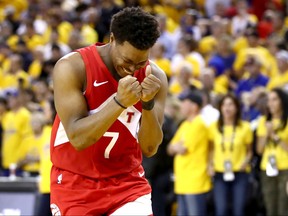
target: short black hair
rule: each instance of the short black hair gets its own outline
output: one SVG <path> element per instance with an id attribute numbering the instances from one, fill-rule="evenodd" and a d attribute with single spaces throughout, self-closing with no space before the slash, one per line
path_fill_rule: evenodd
<path id="1" fill-rule="evenodd" d="M 140 50 L 146 50 L 152 47 L 155 43 L 158 38 L 159 38 L 160 34 L 158 23 L 154 16 L 145 11 L 139 7 L 126 7 L 112 17 L 110 28 L 110 32 L 113 33 L 116 42 L 122 44 L 126 41 L 136 48 Z"/>

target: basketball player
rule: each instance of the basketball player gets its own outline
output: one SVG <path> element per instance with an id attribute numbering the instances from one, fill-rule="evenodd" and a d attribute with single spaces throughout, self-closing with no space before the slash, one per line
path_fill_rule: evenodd
<path id="1" fill-rule="evenodd" d="M 151 200 L 151 189 L 145 177 L 144 169 L 141 165 L 142 159 L 142 153 L 149 157 L 156 153 L 163 136 L 162 129 L 164 106 L 167 93 L 167 79 L 163 71 L 148 59 L 150 49 L 159 37 L 158 23 L 153 16 L 138 8 L 126 8 L 113 16 L 110 29 L 111 31 L 109 43 L 92 45 L 78 50 L 61 58 L 55 66 L 53 73 L 55 100 L 57 115 L 53 126 L 51 144 L 51 157 L 53 165 L 51 173 L 51 209 L 53 215 L 152 215 Z"/>

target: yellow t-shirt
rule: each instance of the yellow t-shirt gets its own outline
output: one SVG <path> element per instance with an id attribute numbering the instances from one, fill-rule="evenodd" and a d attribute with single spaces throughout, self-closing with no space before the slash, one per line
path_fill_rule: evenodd
<path id="1" fill-rule="evenodd" d="M 173 80 L 169 85 L 168 92 L 173 95 L 179 95 L 184 90 L 180 83 L 177 79 Z M 199 80 L 191 78 L 189 81 L 190 85 L 191 85 L 197 88 L 197 89 L 201 89 L 203 86 L 201 82 Z"/>
<path id="2" fill-rule="evenodd" d="M 265 75 L 270 74 L 272 69 L 271 66 L 271 56 L 269 52 L 266 48 L 259 46 L 258 47 L 252 48 L 250 47 L 241 49 L 236 56 L 235 63 L 234 61 L 233 67 L 235 71 L 240 71 L 244 65 L 246 61 L 248 56 L 254 56 L 257 58 L 258 58 L 262 65 L 261 70 Z"/>
<path id="3" fill-rule="evenodd" d="M 288 84 L 288 70 L 286 71 L 282 74 L 277 74 L 277 75 L 272 77 L 269 81 L 267 87 L 268 90 L 270 90 L 276 87 L 282 87 Z"/>
<path id="4" fill-rule="evenodd" d="M 90 45 L 96 43 L 98 40 L 98 34 L 93 28 L 86 24 L 82 27 L 81 32 L 81 34 L 83 38 L 83 42 L 84 44 L 82 45 Z"/>
<path id="5" fill-rule="evenodd" d="M 3 134 L 2 153 L 3 167 L 7 169 L 11 163 L 17 163 L 21 158 L 21 148 L 22 144 L 27 138 L 31 136 L 32 130 L 30 122 L 31 114 L 26 108 L 22 107 L 17 112 L 9 111 L 3 116 L 2 120 Z"/>
<path id="6" fill-rule="evenodd" d="M 203 55 L 207 57 L 207 55 L 211 54 L 211 52 L 215 51 L 217 43 L 216 37 L 215 39 L 213 36 L 206 36 L 202 38 L 199 42 L 199 52 Z"/>
<path id="7" fill-rule="evenodd" d="M 5 7 L 10 6 L 12 6 L 15 10 L 14 16 L 12 17 L 16 20 L 19 20 L 21 15 L 23 11 L 27 10 L 28 6 L 28 1 L 26 0 L 1 0 L 0 3 L 0 9 L 5 9 Z"/>
<path id="8" fill-rule="evenodd" d="M 248 48 L 249 45 L 248 44 L 247 38 L 243 36 L 241 36 L 234 40 L 232 47 L 233 51 L 237 54 L 238 54 L 240 50 L 247 48 Z"/>
<path id="9" fill-rule="evenodd" d="M 9 36 L 9 37 L 6 42 L 9 47 L 14 51 L 17 49 L 17 44 L 19 40 L 19 36 L 17 35 L 13 35 Z"/>
<path id="10" fill-rule="evenodd" d="M 1 54 L 0 55 L 0 69 L 2 69 L 1 73 L 5 73 L 10 69 L 11 65 L 11 61 L 9 57 L 6 57 Z M 1 78 L 0 81 L 1 83 Z"/>
<path id="11" fill-rule="evenodd" d="M 44 127 L 43 136 L 43 141 L 41 146 L 40 147 L 40 171 L 39 169 L 40 174 L 39 191 L 42 193 L 50 193 L 50 173 L 52 165 L 52 163 L 50 159 L 50 139 L 52 127 L 50 126 L 46 126 Z"/>
<path id="12" fill-rule="evenodd" d="M 24 36 L 23 39 L 25 41 L 27 48 L 31 51 L 33 51 L 37 46 L 44 45 L 45 43 L 44 38 L 40 35 L 34 34 L 36 35 L 31 36 L 33 37 Z"/>
<path id="13" fill-rule="evenodd" d="M 209 137 L 210 141 L 214 143 L 214 153 L 213 158 L 214 170 L 217 172 L 224 172 L 224 161 L 229 159 L 232 163 L 232 168 L 234 172 L 240 171 L 241 166 L 246 158 L 247 146 L 251 145 L 253 137 L 252 131 L 248 122 L 242 121 L 241 120 L 241 124 L 237 126 L 234 133 L 234 127 L 229 125 L 230 126 L 224 126 L 223 135 L 218 129 L 217 121 L 211 125 L 209 129 Z M 224 150 L 222 147 L 222 142 L 224 145 Z M 231 148 L 232 145 L 232 150 Z"/>
<path id="14" fill-rule="evenodd" d="M 272 142 L 270 141 L 269 140 L 264 149 L 264 150 L 260 166 L 261 170 L 266 170 L 266 169 L 268 158 L 271 154 L 275 155 L 276 159 L 277 167 L 280 170 L 287 170 L 288 168 L 288 152 L 278 145 L 274 146 Z M 259 121 L 259 124 L 257 130 L 257 137 L 265 137 L 267 134 L 266 124 L 267 120 L 266 117 L 261 117 Z M 276 132 L 280 139 L 288 143 L 288 123 L 285 128 L 283 130 Z M 274 130 L 279 127 L 280 123 L 280 119 L 274 119 L 276 120 L 272 120 L 272 122 Z"/>
<path id="15" fill-rule="evenodd" d="M 166 76 L 170 78 L 172 73 L 171 69 L 170 65 L 171 67 L 171 63 L 170 60 L 165 58 L 160 58 L 162 59 L 154 59 L 153 61 L 165 72 Z"/>
<path id="16" fill-rule="evenodd" d="M 207 128 L 201 116 L 195 117 L 193 121 L 185 121 L 181 124 L 171 142 L 172 145 L 177 143 L 182 140 L 184 141 L 184 146 L 186 146 L 188 150 L 186 154 L 182 155 L 176 155 L 174 159 L 175 191 L 176 194 L 192 194 L 205 193 L 211 189 L 211 182 L 210 178 L 207 173 L 208 151 L 208 137 Z"/>
<path id="17" fill-rule="evenodd" d="M 47 144 L 49 146 L 51 131 L 47 130 L 45 126 L 45 130 L 43 127 L 43 131 L 42 133 L 39 137 L 35 137 L 35 135 L 33 134 L 27 138 L 23 142 L 21 146 L 21 150 L 20 152 L 23 159 L 28 155 L 39 158 L 39 161 L 41 158 L 39 157 L 43 156 L 47 156 L 45 155 L 41 155 L 44 147 L 45 149 Z M 40 168 L 40 161 L 23 166 L 23 170 L 33 172 L 39 172 Z"/>
<path id="18" fill-rule="evenodd" d="M 223 95 L 228 93 L 229 83 L 229 78 L 224 74 L 221 75 L 215 78 L 213 91 L 217 94 L 223 94 Z"/>
<path id="19" fill-rule="evenodd" d="M 30 65 L 28 69 L 28 73 L 32 78 L 36 79 L 40 76 L 42 69 L 42 64 L 43 66 L 42 62 L 36 59 L 36 60 L 33 61 Z"/>
<path id="20" fill-rule="evenodd" d="M 57 28 L 57 31 L 59 35 L 59 37 L 58 41 L 66 44 L 68 43 L 71 31 L 73 30 L 73 28 L 72 24 L 66 21 L 64 21 L 60 23 Z M 51 26 L 48 26 L 48 27 L 44 33 L 43 37 L 44 41 L 44 43 L 48 43 L 50 40 L 50 38 L 52 30 Z"/>
<path id="21" fill-rule="evenodd" d="M 0 91 L 1 89 L 10 88 L 18 88 L 19 86 L 19 81 L 17 80 L 22 79 L 24 82 L 24 87 L 26 88 L 28 87 L 30 83 L 29 82 L 29 76 L 25 71 L 21 70 L 14 74 L 9 73 L 5 73 L 1 75 L 0 74 L 1 79 L 0 84 Z"/>

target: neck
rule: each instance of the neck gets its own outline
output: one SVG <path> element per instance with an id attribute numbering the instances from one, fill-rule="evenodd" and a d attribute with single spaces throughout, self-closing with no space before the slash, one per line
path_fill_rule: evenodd
<path id="1" fill-rule="evenodd" d="M 279 111 L 279 112 L 272 114 L 272 118 L 275 119 L 280 119 L 282 115 L 282 112 Z"/>
<path id="2" fill-rule="evenodd" d="M 110 53 L 110 43 L 107 44 L 102 46 L 98 46 L 97 49 L 100 56 L 102 60 L 114 78 L 114 79 L 118 81 L 121 77 L 118 74 L 112 63 Z"/>
<path id="3" fill-rule="evenodd" d="M 191 122 L 198 114 L 198 112 L 193 112 L 195 113 L 191 113 L 187 119 L 187 120 Z"/>
<path id="4" fill-rule="evenodd" d="M 224 125 L 233 125 L 234 123 L 234 118 L 230 117 L 226 117 L 226 119 L 224 116 Z"/>

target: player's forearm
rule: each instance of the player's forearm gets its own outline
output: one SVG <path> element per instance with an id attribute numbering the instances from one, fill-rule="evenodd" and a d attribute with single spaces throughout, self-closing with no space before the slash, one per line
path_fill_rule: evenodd
<path id="1" fill-rule="evenodd" d="M 141 126 L 139 130 L 138 136 L 138 140 L 140 144 L 142 151 L 145 156 L 150 157 L 154 155 L 157 152 L 158 148 L 162 141 L 163 137 L 162 126 L 161 119 L 159 120 L 156 114 L 156 112 L 155 108 L 150 111 L 144 110 L 143 109 L 142 115 Z"/>
<path id="2" fill-rule="evenodd" d="M 82 150 L 92 145 L 97 142 L 110 127 L 115 121 L 118 117 L 123 111 L 124 109 L 122 108 L 112 100 L 102 109 L 96 113 L 80 119 L 72 123 L 67 133 L 70 142 L 74 147 L 74 148 L 78 150 Z"/>

